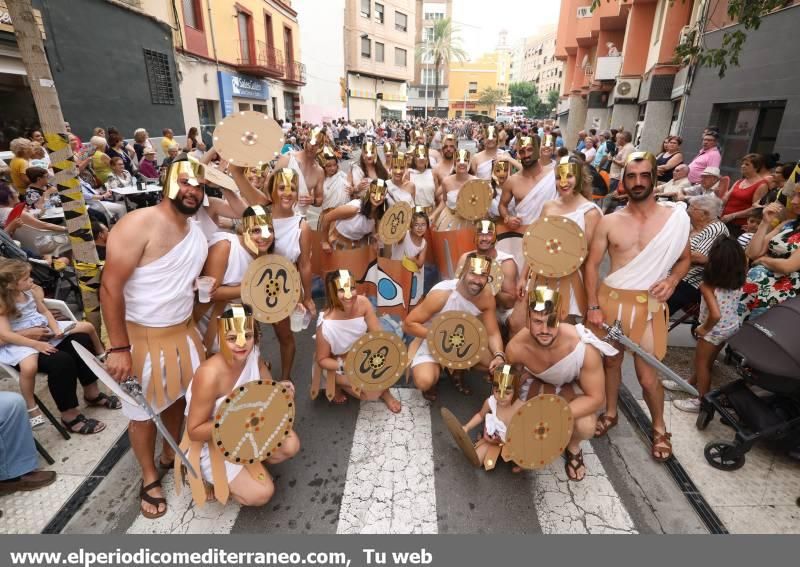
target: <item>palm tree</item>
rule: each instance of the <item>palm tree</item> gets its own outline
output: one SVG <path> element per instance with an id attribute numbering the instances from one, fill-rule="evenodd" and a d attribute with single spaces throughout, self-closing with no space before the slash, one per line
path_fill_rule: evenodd
<path id="1" fill-rule="evenodd" d="M 486 87 L 479 95 L 478 102 L 481 104 L 491 106 L 491 114 L 494 114 L 495 106 L 506 101 L 506 95 L 502 89 L 490 87 Z"/>
<path id="2" fill-rule="evenodd" d="M 418 62 L 426 61 L 432 61 L 435 73 L 434 84 L 434 108 L 438 110 L 440 77 L 440 67 L 454 60 L 462 62 L 468 58 L 461 46 L 461 41 L 458 35 L 459 29 L 453 25 L 451 18 L 446 17 L 434 22 L 432 38 L 416 45 L 416 57 Z"/>

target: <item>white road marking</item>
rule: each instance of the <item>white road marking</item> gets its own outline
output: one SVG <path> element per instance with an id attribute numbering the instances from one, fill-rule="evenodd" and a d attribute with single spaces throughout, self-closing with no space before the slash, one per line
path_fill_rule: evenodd
<path id="1" fill-rule="evenodd" d="M 347 534 L 366 533 L 417 534 L 434 534 L 438 532 L 431 428 L 430 407 L 418 390 L 404 388 L 391 391 L 404 404 L 400 414 L 392 414 L 382 401 L 362 402 L 354 434 L 345 486 L 340 507 L 337 533 Z"/>

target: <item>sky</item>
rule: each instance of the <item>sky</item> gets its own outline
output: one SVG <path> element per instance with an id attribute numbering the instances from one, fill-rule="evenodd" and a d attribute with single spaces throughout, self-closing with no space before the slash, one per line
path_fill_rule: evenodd
<path id="1" fill-rule="evenodd" d="M 462 46 L 473 60 L 482 54 L 494 50 L 498 40 L 498 35 L 501 29 L 507 29 L 509 44 L 513 46 L 516 41 L 525 37 L 538 34 L 546 25 L 557 25 L 560 5 L 560 0 L 453 0 L 453 19 L 461 29 Z"/>

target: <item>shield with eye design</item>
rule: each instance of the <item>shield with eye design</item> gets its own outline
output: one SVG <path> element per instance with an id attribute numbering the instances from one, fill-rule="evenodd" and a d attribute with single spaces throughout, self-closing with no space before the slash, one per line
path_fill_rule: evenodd
<path id="1" fill-rule="evenodd" d="M 257 380 L 238 387 L 227 396 L 214 415 L 211 448 L 219 450 L 227 461 L 238 464 L 248 465 L 268 459 L 274 451 L 282 446 L 283 441 L 292 431 L 295 414 L 294 396 L 290 390 L 277 382 Z"/>
<path id="2" fill-rule="evenodd" d="M 395 244 L 401 241 L 409 230 L 412 213 L 412 208 L 408 203 L 402 202 L 397 202 L 388 209 L 381 220 L 378 229 L 378 234 L 384 244 Z"/>
<path id="3" fill-rule="evenodd" d="M 480 179 L 474 179 L 465 183 L 459 191 L 456 203 L 456 211 L 459 216 L 465 219 L 473 221 L 486 218 L 493 198 L 493 192 L 491 186 L 488 181 Z"/>
<path id="4" fill-rule="evenodd" d="M 541 275 L 547 277 L 563 277 L 571 274 L 577 270 L 586 259 L 588 248 L 584 232 L 577 223 L 565 217 L 559 216 L 543 216 L 530 225 L 526 231 L 523 240 L 523 253 L 531 268 L 533 274 Z"/>
<path id="5" fill-rule="evenodd" d="M 259 167 L 270 162 L 278 156 L 284 142 L 284 134 L 279 124 L 273 119 L 262 113 L 254 111 L 240 111 L 225 118 L 217 124 L 213 136 L 213 144 L 219 155 L 232 164 L 244 167 Z"/>
<path id="6" fill-rule="evenodd" d="M 566 400 L 560 396 L 551 394 L 541 394 L 527 401 L 523 407 L 518 410 L 511 420 L 501 454 L 506 461 L 513 461 L 523 469 L 538 469 L 546 466 L 562 455 L 572 436 L 574 421 L 570 407 Z"/>
<path id="7" fill-rule="evenodd" d="M 449 311 L 437 315 L 432 319 L 430 328 L 427 336 L 428 345 L 434 359 L 442 366 L 456 370 L 467 369 L 476 365 L 487 353 L 487 334 L 483 323 L 476 317 L 464 311 Z"/>
<path id="8" fill-rule="evenodd" d="M 407 349 L 404 343 L 396 334 L 384 331 L 369 332 L 354 343 L 345 360 L 344 371 L 356 393 L 363 391 L 370 392 L 379 392 L 387 389 L 394 385 L 400 378 L 405 370 L 408 363 Z"/>
<path id="9" fill-rule="evenodd" d="M 283 256 L 272 254 L 256 258 L 248 268 L 241 282 L 241 293 L 242 301 L 253 309 L 253 315 L 256 320 L 265 323 L 276 323 L 288 317 L 295 308 L 300 298 L 300 291 L 302 287 L 300 275 L 295 265 Z"/>

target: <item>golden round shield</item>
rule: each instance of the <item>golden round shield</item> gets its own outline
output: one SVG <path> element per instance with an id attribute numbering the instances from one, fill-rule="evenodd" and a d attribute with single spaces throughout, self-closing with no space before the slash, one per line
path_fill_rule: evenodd
<path id="1" fill-rule="evenodd" d="M 238 387 L 228 395 L 214 415 L 214 426 L 212 432 L 213 446 L 222 453 L 223 457 L 230 462 L 244 465 L 262 461 L 270 457 L 275 450 L 280 447 L 293 428 L 295 412 L 293 393 L 284 386 L 274 381 L 257 380 Z"/>
<path id="2" fill-rule="evenodd" d="M 461 217 L 468 220 L 474 221 L 486 218 L 491 205 L 493 194 L 491 186 L 488 181 L 480 179 L 475 179 L 467 182 L 463 185 L 459 192 L 456 203 L 456 213 Z"/>
<path id="3" fill-rule="evenodd" d="M 254 111 L 239 111 L 225 118 L 217 124 L 213 134 L 213 144 L 218 153 L 226 160 L 232 164 L 245 167 L 259 167 L 270 162 L 278 156 L 284 142 L 284 133 L 276 121 L 262 113 Z"/>
<path id="4" fill-rule="evenodd" d="M 572 435 L 574 420 L 569 406 L 566 400 L 558 395 L 542 394 L 531 399 L 513 416 L 507 432 L 506 440 L 502 450 L 502 455 L 505 460 L 511 460 L 524 469 L 537 469 L 545 467 L 563 454 Z"/>
<path id="5" fill-rule="evenodd" d="M 345 360 L 344 367 L 345 374 L 350 380 L 354 390 L 358 392 L 362 391 L 373 392 L 386 390 L 395 384 L 401 377 L 408 363 L 407 349 L 404 343 L 396 334 L 385 331 L 367 333 L 354 343 Z"/>
<path id="6" fill-rule="evenodd" d="M 409 230 L 412 213 L 412 208 L 407 202 L 397 202 L 387 209 L 381 220 L 378 229 L 378 234 L 384 244 L 395 244 L 401 241 Z"/>
<path id="7" fill-rule="evenodd" d="M 523 253 L 533 273 L 549 277 L 564 277 L 576 271 L 586 259 L 588 248 L 584 232 L 577 223 L 565 217 L 559 216 L 543 216 L 530 225 L 526 231 L 523 240 Z"/>
<path id="8" fill-rule="evenodd" d="M 488 341 L 484 324 L 476 317 L 463 311 L 450 311 L 436 315 L 433 319 L 427 337 L 428 345 L 433 357 L 440 365 L 453 369 L 467 369 L 475 366 L 486 353 Z"/>
<path id="9" fill-rule="evenodd" d="M 250 264 L 241 282 L 241 295 L 243 303 L 252 307 L 254 318 L 262 323 L 275 323 L 281 321 L 290 315 L 299 301 L 302 285 L 299 272 L 293 263 L 284 257 L 276 254 L 269 254 L 257 258 Z"/>
<path id="10" fill-rule="evenodd" d="M 441 415 L 445 424 L 452 435 L 456 443 L 473 466 L 480 467 L 480 461 L 474 446 L 468 434 L 463 430 L 462 425 L 453 413 L 445 407 L 441 407 Z"/>

